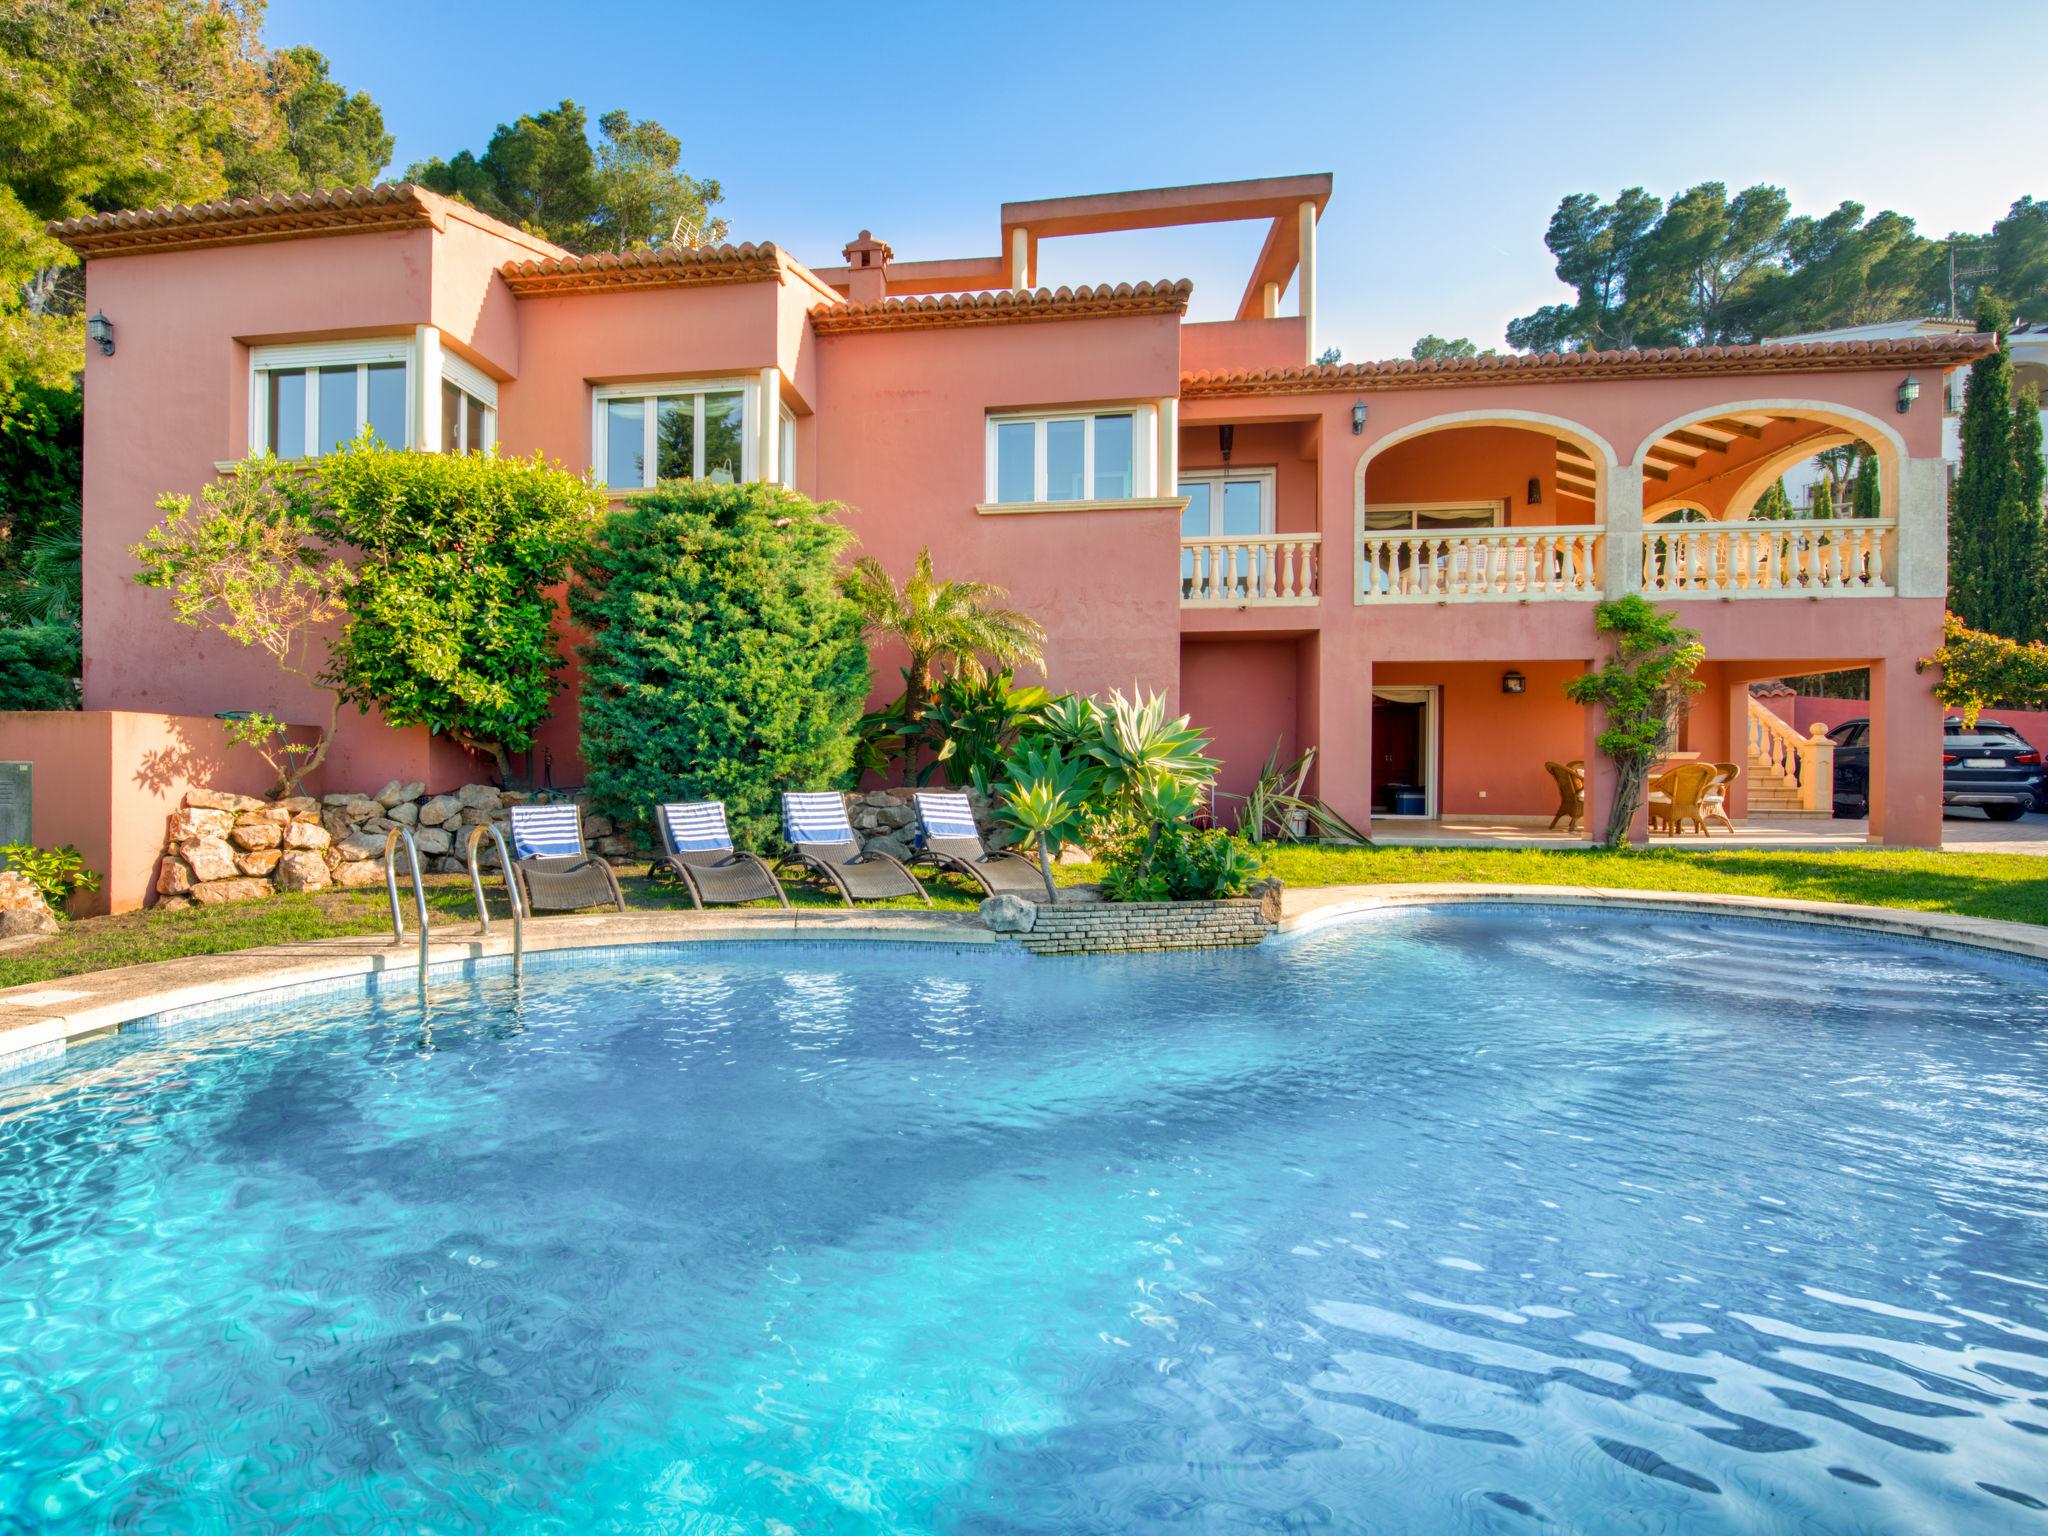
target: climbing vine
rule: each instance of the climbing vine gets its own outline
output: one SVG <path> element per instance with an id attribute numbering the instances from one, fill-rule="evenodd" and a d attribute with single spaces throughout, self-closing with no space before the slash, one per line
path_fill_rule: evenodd
<path id="1" fill-rule="evenodd" d="M 1659 608 L 1635 593 L 1599 604 L 1595 611 L 1596 630 L 1612 639 L 1615 652 L 1601 669 L 1569 680 L 1564 687 L 1569 698 L 1584 706 L 1601 706 L 1606 723 L 1596 742 L 1600 750 L 1617 768 L 1616 793 L 1604 839 L 1610 848 L 1624 845 L 1646 794 L 1650 768 L 1673 744 L 1686 699 L 1702 687 L 1694 675 L 1706 656 L 1697 631 L 1676 624 L 1673 612 Z"/>

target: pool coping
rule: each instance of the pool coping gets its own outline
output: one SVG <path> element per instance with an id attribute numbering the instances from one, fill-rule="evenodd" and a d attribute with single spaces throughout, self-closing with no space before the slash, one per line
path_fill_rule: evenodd
<path id="1" fill-rule="evenodd" d="M 226 1003 L 303 985 L 416 971 L 420 955 L 415 934 L 398 945 L 382 935 L 324 939 L 169 960 L 0 989 L 0 1061 L 23 1051 L 49 1048 L 178 1009 Z M 1908 939 L 1933 940 L 2048 962 L 2048 927 L 1903 909 L 1737 895 L 1570 886 L 1457 883 L 1415 883 L 1298 888 L 1285 891 L 1278 936 L 1307 933 L 1353 916 L 1413 906 L 1510 904 L 1597 907 L 1764 918 Z M 975 912 L 796 910 L 710 913 L 683 911 L 582 914 L 530 920 L 525 927 L 528 953 L 665 945 L 695 941 L 774 940 L 933 943 L 1018 949 L 1006 936 L 988 931 Z M 488 934 L 437 931 L 429 944 L 428 963 L 437 969 L 512 955 L 512 926 L 501 919 Z"/>

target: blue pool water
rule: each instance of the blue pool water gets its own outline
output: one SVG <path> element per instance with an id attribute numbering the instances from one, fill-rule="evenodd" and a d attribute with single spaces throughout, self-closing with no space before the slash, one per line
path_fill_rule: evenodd
<path id="1" fill-rule="evenodd" d="M 891 1532 L 1391 1531 L 1969 1532 L 2048 1529 L 2048 1007 L 2039 970 L 1990 958 L 1777 926 L 1540 909 L 1396 913 L 1250 952 L 1087 960 L 876 946 L 713 946 L 565 962 L 440 986 L 425 1020 L 411 994 L 307 996 L 245 1015 L 135 1031 L 0 1079 L 0 1530 Z"/>

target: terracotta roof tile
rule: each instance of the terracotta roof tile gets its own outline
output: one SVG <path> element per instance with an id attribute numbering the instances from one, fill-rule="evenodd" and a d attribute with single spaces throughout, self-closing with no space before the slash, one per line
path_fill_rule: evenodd
<path id="1" fill-rule="evenodd" d="M 1013 290 L 920 297 L 895 297 L 864 305 L 819 305 L 810 310 L 814 329 L 819 333 L 979 326 L 1141 314 L 1182 314 L 1187 308 L 1193 282 L 1185 280 L 1051 289 Z"/>
<path id="2" fill-rule="evenodd" d="M 1945 367 L 1972 361 L 1993 351 L 1997 338 L 1983 332 L 1960 335 L 1551 354 L 1523 354 L 1421 362 L 1409 360 L 1309 366 L 1297 369 L 1190 373 L 1182 378 L 1182 397 L 1296 394 L 1316 392 L 1582 381 L 1717 372 L 1784 372 L 1912 366 Z"/>
<path id="3" fill-rule="evenodd" d="M 147 210 L 113 212 L 52 222 L 46 227 L 51 236 L 85 257 L 210 247 L 326 235 L 433 226 L 444 201 L 407 183 L 297 194 L 220 200 L 196 205 L 169 205 Z"/>
<path id="4" fill-rule="evenodd" d="M 507 263 L 499 270 L 516 296 L 577 292 L 751 282 L 779 280 L 784 260 L 773 243 L 746 244 L 709 247 L 673 247 L 652 251 L 617 254 L 606 253 Z"/>

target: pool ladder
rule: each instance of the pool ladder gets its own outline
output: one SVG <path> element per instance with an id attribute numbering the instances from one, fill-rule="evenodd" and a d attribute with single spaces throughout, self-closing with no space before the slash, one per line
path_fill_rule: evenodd
<path id="1" fill-rule="evenodd" d="M 402 942 L 405 934 L 394 849 L 402 842 L 405 849 L 419 935 L 419 983 L 423 993 L 428 984 L 430 935 L 422 875 L 416 841 L 410 828 L 400 823 L 387 832 L 384 855 L 394 946 Z M 478 844 L 487 833 L 495 842 L 505 880 L 514 929 L 514 977 L 523 972 L 523 909 L 503 832 L 493 823 L 472 828 L 465 845 L 465 860 L 468 865 L 480 923 L 480 937 L 490 934 L 491 922 L 477 856 Z"/>

